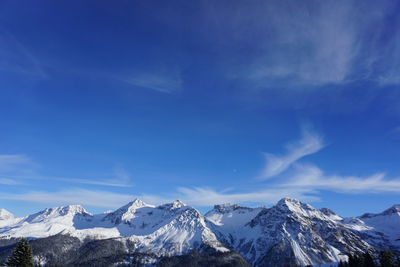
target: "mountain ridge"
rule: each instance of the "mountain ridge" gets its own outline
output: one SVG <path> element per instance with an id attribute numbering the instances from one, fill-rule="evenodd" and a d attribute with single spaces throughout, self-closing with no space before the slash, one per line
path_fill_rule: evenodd
<path id="1" fill-rule="evenodd" d="M 219 253 L 237 252 L 253 266 L 303 266 L 345 260 L 348 253 L 355 254 L 367 252 L 374 253 L 380 249 L 390 249 L 399 252 L 400 222 L 399 205 L 395 205 L 380 213 L 367 213 L 358 217 L 343 218 L 327 208 L 317 209 L 294 198 L 282 198 L 274 206 L 253 208 L 232 204 L 219 204 L 203 215 L 197 210 L 178 200 L 157 206 L 148 204 L 137 199 L 111 212 L 98 214 L 92 214 L 78 204 L 45 209 L 34 214 L 17 218 L 5 209 L 0 209 L 0 242 L 21 237 L 26 237 L 36 240 L 62 235 L 77 239 L 80 245 L 92 239 L 97 245 L 112 242 L 107 240 L 113 240 L 121 245 L 122 250 L 145 255 L 153 255 L 151 262 L 157 262 L 163 258 L 189 254 L 191 250 L 208 251 L 215 251 Z"/>

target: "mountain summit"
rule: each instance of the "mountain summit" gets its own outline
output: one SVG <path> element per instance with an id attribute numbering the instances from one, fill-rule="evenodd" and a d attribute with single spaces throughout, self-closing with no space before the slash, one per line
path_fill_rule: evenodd
<path id="1" fill-rule="evenodd" d="M 7 210 L 5 209 L 0 209 L 0 221 L 3 220 L 7 220 L 15 218 L 15 216 Z"/>

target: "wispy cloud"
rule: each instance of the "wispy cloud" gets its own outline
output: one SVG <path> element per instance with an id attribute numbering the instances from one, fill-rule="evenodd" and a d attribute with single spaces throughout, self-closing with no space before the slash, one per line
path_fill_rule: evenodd
<path id="1" fill-rule="evenodd" d="M 39 165 L 30 158 L 21 154 L 0 154 L 0 184 L 13 185 L 29 184 L 29 181 L 34 180 L 41 180 L 61 182 L 72 184 L 79 184 L 94 185 L 116 187 L 132 187 L 133 185 L 130 176 L 125 169 L 118 165 L 114 170 L 114 173 L 108 179 L 100 178 L 94 178 L 90 179 L 71 177 L 63 177 L 44 175 L 38 174 L 37 170 L 36 170 Z"/>
<path id="2" fill-rule="evenodd" d="M 304 165 L 298 164 L 295 169 L 296 170 L 292 178 L 287 182 L 280 185 L 283 187 L 288 188 L 292 187 L 297 188 L 305 188 L 317 190 L 327 190 L 331 191 L 356 194 L 361 193 L 373 193 L 396 192 L 400 192 L 400 179 L 387 179 L 385 173 L 378 173 L 365 177 L 353 176 L 326 175 L 323 170 L 313 165 Z"/>
<path id="3" fill-rule="evenodd" d="M 114 187 L 132 187 L 133 183 L 129 180 L 121 180 L 117 177 L 113 177 L 108 179 L 100 179 L 96 178 L 90 179 L 76 178 L 66 177 L 48 176 L 44 176 L 32 174 L 33 175 L 0 175 L 0 185 L 4 180 L 4 184 L 13 185 L 30 184 L 32 180 L 40 180 L 45 181 L 60 182 L 70 184 L 75 184 L 94 185 Z"/>
<path id="4" fill-rule="evenodd" d="M 160 71 L 134 71 L 130 73 L 124 75 L 120 75 L 116 76 L 117 80 L 124 82 L 133 86 L 149 89 L 159 92 L 164 93 L 176 93 L 182 89 L 182 80 L 180 72 L 172 69 Z"/>
<path id="5" fill-rule="evenodd" d="M 262 90 L 281 88 L 285 90 L 303 90 L 309 93 L 326 85 L 344 85 L 357 81 L 363 81 L 374 82 L 379 85 L 399 84 L 400 80 L 397 73 L 400 65 L 400 32 L 399 27 L 400 21 L 396 16 L 399 2 L 391 0 L 374 1 L 370 0 L 362 1 L 357 0 L 343 1 L 308 1 L 299 3 L 293 0 L 270 1 L 257 5 L 256 11 L 253 6 L 245 7 L 232 5 L 242 12 L 221 12 L 217 20 L 226 27 L 221 27 L 218 37 L 244 45 L 253 36 L 257 36 L 257 42 L 251 44 L 251 48 L 244 59 L 238 60 L 236 64 L 232 64 L 232 59 L 228 58 L 224 67 L 227 76 L 239 82 L 244 82 L 243 86 L 246 90 L 250 88 Z M 229 25 L 235 25 L 231 35 L 224 33 Z M 242 16 L 247 12 L 251 12 L 252 16 Z M 213 15 L 210 23 L 216 20 Z"/>
<path id="6" fill-rule="evenodd" d="M 128 181 L 122 181 L 117 178 L 109 179 L 90 179 L 74 178 L 70 178 L 54 177 L 48 176 L 50 177 L 41 177 L 41 179 L 47 180 L 58 181 L 62 182 L 79 184 L 96 185 L 104 186 L 117 187 L 130 187 L 134 186 Z M 35 177 L 33 178 L 37 178 L 39 177 Z"/>
<path id="7" fill-rule="evenodd" d="M 400 126 L 397 126 L 395 127 L 388 132 L 388 135 L 396 134 L 396 135 L 400 133 Z"/>
<path id="8" fill-rule="evenodd" d="M 31 160 L 30 158 L 25 155 L 21 154 L 0 154 L 0 173 L 16 172 L 20 173 L 24 173 L 31 172 L 33 168 L 37 167 L 38 165 Z"/>
<path id="9" fill-rule="evenodd" d="M 326 174 L 323 170 L 316 166 L 311 164 L 302 164 L 297 161 L 303 157 L 320 151 L 325 146 L 320 136 L 308 131 L 303 131 L 303 137 L 298 141 L 287 146 L 288 153 L 285 156 L 279 157 L 272 155 L 267 155 L 267 164 L 261 176 L 265 179 L 279 177 L 279 181 L 273 184 L 273 187 L 288 190 L 288 192 L 295 192 L 297 191 L 307 193 L 317 193 L 323 190 L 346 193 L 358 194 L 359 193 L 373 193 L 400 192 L 400 179 L 389 179 L 385 173 L 376 173 L 365 177 L 349 175 L 344 175 Z M 285 176 L 280 175 L 290 168 L 290 172 L 286 172 Z"/>
<path id="10" fill-rule="evenodd" d="M 0 55 L 2 59 L 0 62 L 0 71 L 12 72 L 20 74 L 38 78 L 43 79 L 48 77 L 47 73 L 44 70 L 39 60 L 30 49 L 19 40 L 10 32 L 0 27 Z"/>
<path id="11" fill-rule="evenodd" d="M 53 205 L 63 205 L 78 204 L 96 207 L 113 208 L 121 206 L 134 199 L 134 196 L 125 194 L 121 194 L 105 191 L 88 190 L 76 188 L 67 190 L 54 192 L 33 191 L 31 192 L 18 194 L 14 193 L 4 193 L 0 194 L 0 199 L 23 201 L 26 201 L 36 203 L 41 203 Z"/>
<path id="12" fill-rule="evenodd" d="M 0 184 L 7 185 L 18 185 L 22 183 L 16 181 L 12 179 L 4 178 L 0 178 Z"/>
<path id="13" fill-rule="evenodd" d="M 114 168 L 114 173 L 111 178 L 105 179 L 100 179 L 96 178 L 90 179 L 74 178 L 68 177 L 70 178 L 62 177 L 54 177 L 46 176 L 36 177 L 36 178 L 63 182 L 80 184 L 95 185 L 115 187 L 132 187 L 133 185 L 131 178 L 131 177 L 125 169 L 121 166 L 116 166 L 118 167 Z"/>
<path id="14" fill-rule="evenodd" d="M 259 177 L 260 180 L 268 179 L 280 174 L 286 170 L 294 163 L 300 159 L 308 155 L 314 154 L 321 150 L 324 146 L 322 139 L 319 135 L 311 131 L 307 130 L 303 130 L 303 134 L 302 138 L 298 141 L 287 145 L 287 151 L 286 155 L 280 156 L 274 155 L 269 153 L 265 153 L 266 165 Z"/>

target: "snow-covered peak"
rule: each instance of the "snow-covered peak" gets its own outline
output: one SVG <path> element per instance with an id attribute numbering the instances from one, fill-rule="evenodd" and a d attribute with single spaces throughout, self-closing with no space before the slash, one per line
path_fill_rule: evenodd
<path id="1" fill-rule="evenodd" d="M 252 219 L 256 217 L 259 212 L 265 208 L 252 208 L 240 206 L 236 204 L 218 204 L 220 205 L 215 205 L 213 209 L 206 213 L 205 216 L 207 220 L 218 226 L 224 226 L 224 228 L 234 228 L 241 227 L 252 220 Z M 230 231 L 232 229 L 225 229 Z"/>
<path id="2" fill-rule="evenodd" d="M 280 210 L 282 212 L 287 212 L 305 215 L 308 216 L 313 215 L 316 213 L 320 212 L 308 204 L 302 202 L 296 199 L 285 197 L 287 198 L 283 198 L 274 206 L 272 208 Z"/>
<path id="3" fill-rule="evenodd" d="M 88 212 L 85 208 L 80 205 L 67 205 L 69 206 L 64 206 L 56 208 L 54 209 L 60 211 L 61 214 L 69 214 L 73 215 L 80 214 L 92 215 L 92 214 Z"/>
<path id="4" fill-rule="evenodd" d="M 122 222 L 120 221 L 129 221 L 133 219 L 137 210 L 145 208 L 152 208 L 155 206 L 147 204 L 139 199 L 135 199 L 135 200 L 125 205 L 113 212 L 109 213 L 104 217 L 103 221 L 110 221 L 113 223 L 118 224 Z"/>
<path id="5" fill-rule="evenodd" d="M 7 210 L 5 209 L 0 209 L 0 220 L 7 220 L 15 218 L 15 216 Z"/>
<path id="6" fill-rule="evenodd" d="M 139 199 L 136 198 L 135 200 L 127 204 L 128 205 L 132 208 L 139 208 L 143 207 L 152 206 L 148 204 Z"/>
<path id="7" fill-rule="evenodd" d="M 114 212 L 120 212 L 127 213 L 125 212 L 133 213 L 138 209 L 145 207 L 154 207 L 151 205 L 147 204 L 144 202 L 138 199 L 134 199 L 136 200 L 132 201 L 118 209 Z"/>
<path id="8" fill-rule="evenodd" d="M 251 227 L 255 227 L 257 225 L 270 225 L 274 221 L 278 221 L 283 222 L 288 220 L 298 222 L 303 225 L 307 225 L 311 220 L 323 221 L 332 225 L 337 219 L 331 217 L 326 215 L 321 211 L 316 209 L 310 205 L 293 198 L 283 198 L 275 205 L 268 209 L 264 208 L 248 225 Z"/>
<path id="9" fill-rule="evenodd" d="M 155 207 L 153 206 L 148 204 L 138 199 L 133 200 L 135 201 L 130 202 L 117 210 L 118 211 L 120 211 L 124 213 L 130 213 L 132 214 L 138 209 L 146 207 Z"/>
<path id="10" fill-rule="evenodd" d="M 380 213 L 375 214 L 371 213 L 367 213 L 357 218 L 363 222 L 363 224 L 367 226 L 365 230 L 370 230 L 372 229 L 379 232 L 383 233 L 396 245 L 400 246 L 400 205 L 394 205 L 386 210 Z"/>
<path id="11" fill-rule="evenodd" d="M 69 206 L 64 206 L 52 208 L 47 208 L 44 210 L 34 214 L 27 217 L 26 221 L 33 222 L 37 222 L 42 220 L 64 216 L 74 217 L 75 215 L 92 216 L 89 212 L 80 205 L 67 205 Z"/>
<path id="12" fill-rule="evenodd" d="M 218 213 L 216 209 L 206 214 L 207 219 L 215 224 L 214 228 L 220 238 L 236 251 L 240 253 L 254 266 L 290 266 L 299 265 L 303 266 L 317 264 L 330 261 L 335 263 L 341 259 L 341 255 L 353 250 L 365 251 L 369 246 L 341 224 L 313 207 L 296 199 L 290 198 L 283 198 L 270 208 L 262 208 L 256 215 L 235 213 L 236 211 L 224 213 Z M 291 263 L 283 264 L 287 259 L 281 255 L 291 255 L 295 260 Z M 245 220 L 240 218 L 246 218 L 248 222 L 243 224 Z M 253 220 L 249 215 L 254 215 Z M 352 247 L 347 246 L 350 242 Z"/>
<path id="13" fill-rule="evenodd" d="M 0 231 L 2 226 L 3 227 L 4 227 L 14 223 L 15 222 L 21 219 L 22 218 L 16 218 L 12 213 L 5 209 L 0 209 Z"/>
<path id="14" fill-rule="evenodd" d="M 366 219 L 375 217 L 390 216 L 400 216 L 400 205 L 393 205 L 393 206 L 380 213 L 374 214 L 376 213 L 366 213 L 359 217 L 362 219 Z"/>
<path id="15" fill-rule="evenodd" d="M 9 220 L 13 222 L 7 224 L 4 232 L 0 231 L 0 235 L 19 237 L 29 237 L 40 238 L 55 235 L 65 231 L 74 231 L 78 228 L 81 228 L 83 225 L 92 221 L 93 215 L 88 212 L 80 205 L 70 205 L 68 206 L 64 206 L 52 208 L 47 208 L 34 214 L 25 217 Z"/>
<path id="16" fill-rule="evenodd" d="M 276 205 L 279 206 L 296 207 L 304 206 L 305 205 L 309 205 L 304 203 L 303 203 L 297 199 L 288 197 L 286 197 L 279 200 Z"/>
<path id="17" fill-rule="evenodd" d="M 176 200 L 171 203 L 169 203 L 158 206 L 158 208 L 163 209 L 167 209 L 172 210 L 180 208 L 186 206 L 186 204 L 179 200 Z"/>
<path id="18" fill-rule="evenodd" d="M 341 220 L 344 219 L 331 210 L 327 208 L 321 208 L 320 211 L 328 217 L 332 219 L 333 220 Z"/>
<path id="19" fill-rule="evenodd" d="M 400 204 L 395 204 L 397 205 L 394 205 L 390 208 L 384 211 L 383 214 L 386 215 L 395 214 L 400 215 Z"/>

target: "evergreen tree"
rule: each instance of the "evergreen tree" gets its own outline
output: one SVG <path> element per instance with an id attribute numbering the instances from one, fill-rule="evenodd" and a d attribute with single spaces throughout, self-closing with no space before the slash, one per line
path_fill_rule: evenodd
<path id="1" fill-rule="evenodd" d="M 17 244 L 17 245 L 12 254 L 8 259 L 6 263 L 6 266 L 11 267 L 34 267 L 33 263 L 32 250 L 30 245 L 28 241 L 24 238 L 22 238 Z"/>
<path id="2" fill-rule="evenodd" d="M 380 259 L 380 265 L 383 267 L 395 267 L 395 261 L 394 256 L 392 252 L 387 250 L 384 250 L 380 252 L 380 256 L 379 261 Z"/>
<path id="3" fill-rule="evenodd" d="M 341 267 L 377 267 L 377 266 L 374 261 L 374 260 L 371 255 L 367 252 L 365 254 L 357 255 L 350 255 L 348 256 L 349 258 L 348 262 L 344 262 L 343 261 L 342 266 L 338 265 Z"/>
<path id="4" fill-rule="evenodd" d="M 350 255 L 349 257 L 348 266 L 351 267 L 360 267 L 363 265 L 360 265 L 360 258 L 356 255 Z"/>
<path id="5" fill-rule="evenodd" d="M 363 255 L 363 266 L 368 267 L 376 267 L 376 265 L 371 255 L 367 252 Z"/>

